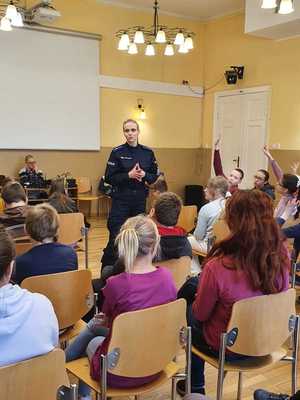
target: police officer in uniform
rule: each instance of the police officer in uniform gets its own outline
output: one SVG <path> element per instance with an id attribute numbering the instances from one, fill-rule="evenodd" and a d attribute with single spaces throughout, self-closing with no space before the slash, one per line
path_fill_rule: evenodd
<path id="1" fill-rule="evenodd" d="M 117 257 L 114 247 L 114 241 L 123 223 L 129 218 L 145 212 L 146 208 L 146 200 L 148 193 L 148 189 L 146 184 L 151 184 L 155 182 L 159 174 L 157 164 L 154 153 L 151 149 L 138 143 L 138 137 L 140 132 L 138 123 L 130 119 L 123 122 L 123 132 L 126 139 L 126 143 L 113 149 L 110 155 L 107 165 L 105 175 L 105 181 L 111 184 L 113 188 L 112 193 L 112 205 L 107 224 L 110 234 L 107 246 L 104 250 L 102 260 L 102 267 L 109 265 L 113 265 Z"/>

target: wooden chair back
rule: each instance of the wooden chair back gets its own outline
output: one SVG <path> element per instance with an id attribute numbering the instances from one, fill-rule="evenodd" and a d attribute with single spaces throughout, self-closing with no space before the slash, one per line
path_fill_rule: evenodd
<path id="1" fill-rule="evenodd" d="M 188 206 L 183 206 L 182 208 L 179 216 L 177 225 L 185 229 L 188 233 L 192 231 L 195 227 L 196 226 L 197 214 L 197 206 L 195 205 L 190 205 Z"/>
<path id="2" fill-rule="evenodd" d="M 215 238 L 215 242 L 217 242 L 221 241 L 227 237 L 228 235 L 229 237 L 230 232 L 229 228 L 225 220 L 226 219 L 220 218 L 214 223 L 213 228 L 213 235 Z"/>
<path id="3" fill-rule="evenodd" d="M 67 213 L 65 214 L 59 214 L 59 219 L 60 223 L 59 230 L 58 241 L 63 244 L 69 245 L 78 242 L 83 236 L 83 231 L 85 226 L 84 221 L 84 215 L 81 213 Z"/>
<path id="4" fill-rule="evenodd" d="M 170 303 L 138 311 L 130 312 L 119 315 L 113 322 L 112 335 L 109 346 L 108 352 L 118 355 L 114 367 L 108 363 L 108 371 L 114 374 L 127 377 L 139 377 L 150 376 L 163 370 L 174 358 L 178 353 L 182 346 L 181 337 L 182 328 L 186 328 L 186 305 L 185 300 L 180 299 Z"/>
<path id="5" fill-rule="evenodd" d="M 94 297 L 92 285 L 92 278 L 91 271 L 87 270 L 79 270 L 75 271 L 65 272 L 39 276 L 35 276 L 27 278 L 22 282 L 21 287 L 33 292 L 44 294 L 51 301 L 59 323 L 59 329 L 61 330 L 72 326 L 77 322 L 93 307 L 94 301 Z"/>
<path id="6" fill-rule="evenodd" d="M 91 192 L 92 188 L 90 178 L 88 177 L 76 177 L 76 181 L 78 194 L 82 194 Z"/>
<path id="7" fill-rule="evenodd" d="M 15 242 L 16 257 L 17 256 L 19 256 L 25 253 L 30 250 L 33 246 L 33 243 L 31 242 L 23 242 L 25 243 L 19 242 L 21 243 Z"/>
<path id="8" fill-rule="evenodd" d="M 1 399 L 26 400 L 40 400 L 41 398 L 44 400 L 53 400 L 57 398 L 57 392 L 58 388 L 64 385 L 69 387 L 69 381 L 65 367 L 65 355 L 63 350 L 59 349 L 54 349 L 50 353 L 21 362 L 0 368 L 0 372 L 1 392 L 0 397 Z"/>
<path id="9" fill-rule="evenodd" d="M 227 333 L 235 329 L 237 333 L 236 339 L 233 345 L 229 347 L 233 352 L 250 356 L 265 356 L 279 350 L 292 333 L 289 327 L 291 317 L 296 315 L 295 307 L 296 293 L 295 289 L 290 289 L 287 291 L 276 294 L 260 296 L 242 300 L 235 303 L 233 307 L 230 321 L 227 328 Z"/>
<path id="10" fill-rule="evenodd" d="M 172 274 L 175 285 L 178 290 L 180 289 L 185 282 L 189 276 L 191 272 L 191 258 L 187 256 L 184 256 L 177 259 L 173 259 L 159 262 L 156 262 L 155 265 L 164 267 L 168 269 L 169 269 Z"/>

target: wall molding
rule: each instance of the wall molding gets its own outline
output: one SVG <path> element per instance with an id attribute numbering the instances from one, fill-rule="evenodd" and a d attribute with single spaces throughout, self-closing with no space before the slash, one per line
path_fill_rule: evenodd
<path id="1" fill-rule="evenodd" d="M 203 87 L 193 87 L 193 91 L 186 86 L 172 83 L 161 82 L 157 81 L 143 80 L 127 78 L 104 75 L 99 75 L 99 84 L 101 88 L 108 88 L 121 90 L 136 91 L 146 92 L 180 96 L 188 97 L 203 98 Z"/>

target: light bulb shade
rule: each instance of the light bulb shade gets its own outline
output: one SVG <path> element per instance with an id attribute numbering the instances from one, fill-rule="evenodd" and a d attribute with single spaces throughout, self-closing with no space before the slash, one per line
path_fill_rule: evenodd
<path id="1" fill-rule="evenodd" d="M 178 32 L 175 38 L 174 44 L 180 46 L 184 44 L 185 40 L 184 34 L 182 32 Z"/>
<path id="2" fill-rule="evenodd" d="M 123 51 L 128 50 L 128 44 L 124 41 L 121 40 L 123 39 L 120 39 L 118 45 L 118 50 Z"/>
<path id="3" fill-rule="evenodd" d="M 147 116 L 145 110 L 146 109 L 140 109 L 139 118 L 139 119 L 144 120 L 148 117 Z"/>
<path id="4" fill-rule="evenodd" d="M 123 33 L 120 39 L 120 43 L 119 41 L 120 45 L 122 42 L 122 47 L 127 49 L 130 43 L 130 39 L 128 34 L 127 33 Z"/>
<path id="5" fill-rule="evenodd" d="M 139 30 L 135 32 L 134 39 L 134 43 L 139 44 L 143 44 L 145 42 L 144 37 L 143 31 Z"/>
<path id="6" fill-rule="evenodd" d="M 277 7 L 277 0 L 263 0 L 261 7 L 261 8 L 266 9 L 273 9 Z"/>
<path id="7" fill-rule="evenodd" d="M 5 16 L 7 16 L 5 17 L 11 20 L 15 18 L 16 18 L 18 12 L 17 9 L 13 4 L 9 4 L 7 7 Z"/>
<path id="8" fill-rule="evenodd" d="M 174 50 L 173 45 L 169 44 L 168 44 L 165 49 L 164 54 L 166 56 L 173 56 L 174 54 Z"/>
<path id="9" fill-rule="evenodd" d="M 138 49 L 135 43 L 130 43 L 128 50 L 128 54 L 134 55 L 138 53 Z"/>
<path id="10" fill-rule="evenodd" d="M 159 30 L 157 33 L 155 40 L 158 43 L 165 43 L 166 41 L 166 35 L 164 31 L 163 30 Z"/>
<path id="11" fill-rule="evenodd" d="M 16 18 L 15 16 L 11 21 L 11 25 L 13 25 L 15 27 L 23 27 L 24 25 L 22 16 L 20 12 L 17 12 Z"/>
<path id="12" fill-rule="evenodd" d="M 293 12 L 294 11 L 293 0 L 281 0 L 280 3 L 278 11 L 279 14 L 288 14 Z"/>
<path id="13" fill-rule="evenodd" d="M 190 51 L 189 50 L 184 42 L 183 44 L 179 46 L 178 52 L 182 54 L 186 54 Z"/>
<path id="14" fill-rule="evenodd" d="M 185 40 L 185 45 L 188 50 L 192 50 L 194 47 L 194 45 L 192 37 L 188 36 Z"/>
<path id="15" fill-rule="evenodd" d="M 11 31 L 12 29 L 12 28 L 11 24 L 10 19 L 6 18 L 8 17 L 3 17 L 1 20 L 0 26 L 0 30 L 5 31 Z"/>
<path id="16" fill-rule="evenodd" d="M 145 55 L 148 56 L 155 56 L 155 49 L 153 45 L 152 44 L 148 44 L 146 48 Z"/>

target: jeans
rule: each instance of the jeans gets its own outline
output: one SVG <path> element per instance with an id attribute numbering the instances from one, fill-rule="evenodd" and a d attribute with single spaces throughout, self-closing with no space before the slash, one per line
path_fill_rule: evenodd
<path id="1" fill-rule="evenodd" d="M 218 358 L 219 352 L 213 349 L 209 346 L 205 340 L 203 333 L 202 323 L 196 320 L 193 316 L 190 308 L 188 315 L 189 324 L 192 329 L 192 343 L 199 351 L 203 352 L 208 355 Z M 205 388 L 205 377 L 204 373 L 205 365 L 205 361 L 194 354 L 192 354 L 191 367 L 191 379 L 192 393 L 196 393 Z M 249 357 L 238 354 L 229 353 L 225 355 L 225 361 L 235 361 L 249 358 Z"/>
<path id="2" fill-rule="evenodd" d="M 108 335 L 109 329 L 105 327 L 95 327 L 94 320 L 91 320 L 87 325 L 87 326 L 74 340 L 65 350 L 66 360 L 67 362 L 78 359 L 87 355 L 90 361 L 94 354 L 97 349 Z M 80 396 L 86 396 L 90 395 L 90 387 L 83 382 L 79 380 L 79 387 L 78 391 Z"/>

